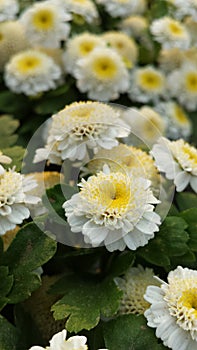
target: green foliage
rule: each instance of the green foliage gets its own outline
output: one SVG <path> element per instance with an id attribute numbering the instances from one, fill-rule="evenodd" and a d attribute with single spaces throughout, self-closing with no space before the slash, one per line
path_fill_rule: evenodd
<path id="1" fill-rule="evenodd" d="M 158 350 L 167 349 L 163 345 L 158 343 L 158 340 L 154 334 L 154 330 L 148 327 L 146 319 L 142 315 L 138 316 L 131 314 L 129 315 L 124 315 L 119 317 L 104 324 L 104 335 L 105 345 L 108 349 L 113 350 L 140 350 L 145 349 Z"/>
<path id="2" fill-rule="evenodd" d="M 15 238 L 12 242 L 8 249 L 3 255 L 2 260 L 2 265 L 9 266 L 9 271 L 14 277 L 14 281 L 12 289 L 8 295 L 9 303 L 16 303 L 21 301 L 25 299 L 30 296 L 32 292 L 40 286 L 40 278 L 39 273 L 34 271 L 41 266 L 46 262 L 55 254 L 56 248 L 56 242 L 51 239 L 44 233 L 33 223 L 29 223 L 22 228 L 17 234 Z"/>
<path id="3" fill-rule="evenodd" d="M 12 160 L 12 162 L 8 165 L 4 165 L 5 168 L 9 168 L 14 166 L 16 167 L 15 169 L 16 171 L 20 171 L 21 170 L 23 158 L 25 153 L 25 149 L 23 147 L 19 146 L 15 146 L 13 147 L 2 149 L 3 154 L 10 157 Z"/>
<path id="4" fill-rule="evenodd" d="M 17 140 L 18 135 L 14 134 L 19 125 L 19 121 L 13 118 L 12 116 L 8 115 L 2 115 L 4 116 L 0 116 L 0 149 L 12 146 Z"/>
<path id="5" fill-rule="evenodd" d="M 0 266 L 0 311 L 6 305 L 9 300 L 6 296 L 7 296 L 11 289 L 13 284 L 13 276 L 11 275 L 9 275 L 9 270 L 7 266 Z"/>
<path id="6" fill-rule="evenodd" d="M 18 346 L 17 346 L 19 338 L 19 333 L 15 327 L 11 324 L 4 318 L 0 315 L 0 349 L 3 350 L 19 350 Z"/>
<path id="7" fill-rule="evenodd" d="M 65 294 L 62 299 L 61 299 L 52 306 L 52 311 L 54 311 L 54 318 L 58 320 L 66 318 L 66 329 L 71 332 L 78 332 L 83 329 L 89 330 L 95 327 L 99 322 L 101 316 L 106 317 L 111 317 L 117 312 L 122 294 L 112 279 L 107 279 L 101 282 L 96 282 L 95 280 L 83 279 L 75 275 L 69 275 L 58 282 L 52 288 L 51 292 L 59 294 Z"/>
<path id="8" fill-rule="evenodd" d="M 150 19 L 153 20 L 167 15 L 168 13 L 168 5 L 166 0 L 157 0 L 155 1 L 151 1 L 151 5 L 150 9 L 149 14 Z"/>
<path id="9" fill-rule="evenodd" d="M 193 252 L 197 252 L 197 208 L 192 208 L 187 210 L 186 210 L 181 213 L 180 214 L 181 217 L 186 221 L 188 225 L 188 229 L 187 230 L 189 234 L 189 240 L 188 245 Z"/>
<path id="10" fill-rule="evenodd" d="M 29 108 L 30 104 L 31 101 L 25 96 L 21 94 L 14 94 L 13 92 L 9 91 L 4 91 L 0 93 L 0 112 L 3 113 L 8 113 L 16 115 L 17 114 L 24 114 L 27 109 Z"/>
<path id="11" fill-rule="evenodd" d="M 138 254 L 150 263 L 154 264 L 162 267 L 169 268 L 173 261 L 173 257 L 179 257 L 189 252 L 189 248 L 187 244 L 189 237 L 188 233 L 185 231 L 187 227 L 186 221 L 181 218 L 177 217 L 167 217 L 161 226 L 159 232 L 155 234 L 155 238 L 149 241 L 148 245 L 139 249 Z"/>
<path id="12" fill-rule="evenodd" d="M 176 196 L 176 202 L 178 207 L 180 211 L 184 211 L 184 210 L 197 207 L 197 195 L 193 193 L 187 192 L 183 192 L 181 193 L 177 193 Z"/>

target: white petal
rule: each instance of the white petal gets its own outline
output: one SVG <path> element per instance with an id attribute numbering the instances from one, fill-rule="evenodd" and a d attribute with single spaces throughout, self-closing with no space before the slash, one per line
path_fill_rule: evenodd
<path id="1" fill-rule="evenodd" d="M 194 191 L 195 192 L 197 193 L 197 176 L 191 176 L 190 179 L 190 183 L 191 187 Z"/>
<path id="2" fill-rule="evenodd" d="M 174 185 L 175 183 L 177 192 L 181 192 L 182 191 L 186 188 L 189 183 L 191 176 L 191 175 L 184 171 L 183 171 L 176 175 L 176 176 L 174 180 Z"/>
<path id="3" fill-rule="evenodd" d="M 60 332 L 54 335 L 50 341 L 50 350 L 54 350 L 61 349 L 65 343 L 65 342 L 67 331 L 65 329 Z"/>

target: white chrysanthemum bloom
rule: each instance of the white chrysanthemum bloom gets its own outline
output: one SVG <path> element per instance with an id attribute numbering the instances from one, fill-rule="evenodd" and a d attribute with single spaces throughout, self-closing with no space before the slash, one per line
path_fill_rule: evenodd
<path id="1" fill-rule="evenodd" d="M 180 192 L 184 190 L 189 184 L 197 194 L 197 149 L 186 142 L 182 139 L 175 141 L 170 141 L 165 138 L 161 138 L 158 143 L 154 145 L 152 149 L 151 154 L 155 159 L 156 165 L 160 171 L 165 173 L 166 179 L 173 180 L 177 191 Z"/>
<path id="2" fill-rule="evenodd" d="M 181 68 L 174 71 L 170 74 L 169 73 L 168 82 L 168 89 L 172 97 L 174 97 L 187 109 L 191 111 L 195 110 L 197 107 L 197 65 L 189 64 L 189 62 L 185 64 L 181 67 Z"/>
<path id="3" fill-rule="evenodd" d="M 143 314 L 149 308 L 150 304 L 144 299 L 144 295 L 148 286 L 151 285 L 159 285 L 158 281 L 154 277 L 154 273 L 152 269 L 148 268 L 143 268 L 140 264 L 136 267 L 132 267 L 127 270 L 123 277 L 119 278 L 119 277 L 115 278 L 116 283 L 123 292 L 123 296 L 121 302 L 118 313 L 121 314 Z"/>
<path id="4" fill-rule="evenodd" d="M 28 208 L 28 204 L 37 204 L 40 200 L 40 198 L 27 194 L 38 184 L 31 178 L 27 179 L 21 174 L 14 171 L 10 169 L 9 171 L 5 171 L 0 174 L 0 235 L 3 235 L 6 231 L 11 230 L 15 228 L 17 224 L 21 224 L 24 220 L 30 216 L 30 212 Z"/>
<path id="5" fill-rule="evenodd" d="M 156 106 L 155 105 L 155 110 L 163 117 L 166 122 L 166 129 L 165 134 L 167 138 L 175 140 L 179 138 L 182 138 L 186 139 L 191 135 L 192 131 L 192 124 L 189 118 L 189 117 L 180 105 L 173 101 L 168 101 L 170 102 L 165 102 L 161 103 Z"/>
<path id="6" fill-rule="evenodd" d="M 93 247 L 97 247 L 101 245 L 105 245 L 108 251 L 118 250 L 122 251 L 127 247 L 132 250 L 136 250 L 139 246 L 143 246 L 147 244 L 149 239 L 154 238 L 154 233 L 159 230 L 160 219 L 159 215 L 154 212 L 154 204 L 159 203 L 150 189 L 150 181 L 142 178 L 130 177 L 127 173 L 117 172 L 110 173 L 107 166 L 103 168 L 105 172 L 100 172 L 96 175 L 90 176 L 86 182 L 83 178 L 80 184 L 80 192 L 72 196 L 70 200 L 66 201 L 63 205 L 68 222 L 71 227 L 71 232 L 82 232 L 85 243 L 89 244 Z"/>
<path id="7" fill-rule="evenodd" d="M 175 15 L 179 18 L 181 19 L 186 16 L 190 16 L 194 19 L 193 20 L 197 22 L 197 0 L 186 0 L 188 1 L 180 0 L 174 0 L 174 1 L 173 5 L 177 8 L 175 10 Z"/>
<path id="8" fill-rule="evenodd" d="M 5 155 L 0 151 L 0 163 L 1 163 L 0 166 L 0 175 L 2 175 L 5 171 L 4 167 L 1 165 L 2 164 L 10 164 L 12 161 L 13 160 L 9 157 Z"/>
<path id="9" fill-rule="evenodd" d="M 29 44 L 28 43 L 26 39 L 24 29 L 22 25 L 17 21 L 8 21 L 0 23 L 0 71 L 3 71 L 5 65 L 8 61 L 12 55 L 27 48 Z"/>
<path id="10" fill-rule="evenodd" d="M 17 14 L 19 10 L 19 5 L 17 0 L 0 0 L 0 22 L 2 22 L 15 19 Z"/>
<path id="11" fill-rule="evenodd" d="M 95 100 L 108 101 L 116 99 L 119 97 L 120 93 L 125 93 L 129 86 L 129 76 L 128 72 L 120 55 L 114 50 L 110 48 L 96 48 L 86 57 L 78 60 L 77 65 L 73 73 L 73 74 L 77 80 L 77 86 L 80 92 L 85 92 L 88 94 L 88 98 Z"/>
<path id="12" fill-rule="evenodd" d="M 160 280 L 161 284 L 161 287 L 151 285 L 147 288 L 144 299 L 151 304 L 150 308 L 144 314 L 148 321 L 148 326 L 156 329 L 156 336 L 162 339 L 164 345 L 173 350 L 197 350 L 197 275 L 197 271 L 179 266 L 168 274 L 168 283 Z"/>
<path id="13" fill-rule="evenodd" d="M 49 128 L 49 133 L 46 145 L 44 149 L 38 149 L 35 158 L 35 162 L 46 159 L 53 163 L 60 164 L 62 160 L 68 159 L 72 160 L 85 160 L 88 156 L 88 150 L 91 149 L 95 153 L 101 148 L 110 149 L 118 144 L 117 138 L 123 136 L 127 136 L 129 132 L 128 125 L 122 121 L 117 111 L 111 107 L 105 104 L 97 102 L 88 101 L 86 102 L 76 102 L 69 105 L 52 117 L 52 123 Z"/>
<path id="14" fill-rule="evenodd" d="M 197 39 L 196 35 L 197 29 L 197 20 L 195 20 L 191 17 L 186 17 L 184 20 L 184 24 L 186 27 L 190 35 L 191 39 L 191 47 L 194 47 L 195 50 L 197 46 Z"/>
<path id="15" fill-rule="evenodd" d="M 106 47 L 106 44 L 104 40 L 99 36 L 88 32 L 84 32 L 84 33 L 77 35 L 76 35 L 68 40 L 66 44 L 66 49 L 63 55 L 63 60 L 65 71 L 71 73 L 69 74 L 73 74 L 73 71 L 76 66 L 76 61 L 77 63 L 78 59 L 84 58 L 90 54 L 95 48 L 100 47 Z"/>
<path id="16" fill-rule="evenodd" d="M 120 20 L 118 27 L 119 25 L 120 30 L 121 30 L 131 37 L 133 36 L 135 38 L 140 38 L 148 28 L 148 21 L 146 17 L 134 15 L 130 15 L 132 16 L 127 17 L 121 21 Z"/>
<path id="17" fill-rule="evenodd" d="M 188 49 L 190 45 L 190 37 L 189 32 L 188 32 L 186 27 L 180 22 L 169 17 L 163 17 L 153 21 L 150 27 L 150 30 L 153 35 L 155 40 L 162 44 L 163 49 L 168 49 L 176 47 L 183 49 Z"/>
<path id="18" fill-rule="evenodd" d="M 172 71 L 178 68 L 180 68 L 185 61 L 185 57 L 184 53 L 187 51 L 184 51 L 179 48 L 173 48 L 166 50 L 162 49 L 160 50 L 158 58 L 158 62 L 161 69 L 165 71 L 165 72 L 172 73 Z"/>
<path id="19" fill-rule="evenodd" d="M 50 350 L 69 350 L 73 349 L 78 350 L 87 350 L 88 348 L 86 344 L 87 340 L 88 339 L 84 336 L 78 336 L 78 335 L 71 337 L 66 340 L 67 331 L 65 329 L 60 332 L 54 335 L 50 341 L 50 346 L 45 349 Z M 44 350 L 45 348 L 38 346 L 34 346 L 29 349 L 30 350 Z"/>
<path id="20" fill-rule="evenodd" d="M 149 179 L 152 187 L 158 188 L 159 182 L 159 175 L 153 159 L 150 155 L 138 148 L 132 146 L 128 146 L 124 144 L 119 144 L 119 145 L 109 150 L 99 150 L 95 156 L 88 164 L 88 171 L 94 174 L 97 172 L 102 171 L 104 165 L 107 164 L 111 172 L 121 172 L 129 174 L 137 178 L 141 177 Z"/>
<path id="21" fill-rule="evenodd" d="M 76 16 L 78 16 L 83 20 L 89 23 L 94 23 L 98 21 L 98 17 L 99 17 L 97 9 L 93 1 L 91 0 L 58 0 L 58 2 L 60 5 L 66 12 L 71 14 L 74 21 L 76 20 L 80 20 L 79 18 L 77 19 Z M 57 2 L 57 0 L 53 0 L 56 2 Z"/>
<path id="22" fill-rule="evenodd" d="M 32 96 L 36 95 L 41 92 L 47 91 L 51 89 L 55 89 L 61 82 L 62 74 L 60 67 L 49 56 L 44 53 L 37 50 L 28 50 L 15 54 L 5 66 L 5 73 L 4 75 L 5 83 L 10 90 L 16 93 L 24 93 L 25 95 Z"/>
<path id="23" fill-rule="evenodd" d="M 134 40 L 131 38 L 126 34 L 122 32 L 116 31 L 108 31 L 110 32 L 105 32 L 102 36 L 108 46 L 113 48 L 113 49 L 117 51 L 122 58 L 127 68 L 132 68 L 134 63 L 136 63 L 138 56 L 138 48 Z"/>
<path id="24" fill-rule="evenodd" d="M 158 138 L 165 134 L 166 128 L 166 123 L 164 119 L 161 114 L 157 113 L 154 109 L 148 106 L 144 106 L 138 109 L 127 109 L 124 114 L 124 119 L 129 125 L 132 132 L 135 135 L 146 144 L 150 147 L 152 145 L 156 142 Z"/>
<path id="25" fill-rule="evenodd" d="M 138 101 L 144 103 L 148 102 L 152 100 L 156 103 L 160 98 L 161 97 L 166 95 L 166 80 L 164 75 L 162 71 L 155 68 L 151 66 L 144 66 L 146 67 L 136 69 L 131 73 L 131 77 L 130 86 L 128 92 L 128 94 L 131 99 L 131 100 Z"/>
<path id="26" fill-rule="evenodd" d="M 97 4 L 99 4 L 103 5 L 108 13 L 113 17 L 125 17 L 132 14 L 138 14 L 143 13 L 146 9 L 146 1 L 144 0 L 112 0 L 108 1 L 104 0 L 96 0 Z"/>
<path id="27" fill-rule="evenodd" d="M 26 35 L 28 39 L 32 45 L 38 45 L 51 48 L 56 48 L 60 47 L 61 41 L 67 39 L 70 29 L 68 22 L 71 17 L 63 11 L 61 7 L 54 3 L 50 0 L 46 0 L 34 4 L 26 9 L 21 15 L 19 19 L 25 29 Z"/>

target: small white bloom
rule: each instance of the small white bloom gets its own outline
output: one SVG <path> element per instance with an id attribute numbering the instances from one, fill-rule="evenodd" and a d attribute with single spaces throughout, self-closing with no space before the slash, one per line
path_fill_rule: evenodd
<path id="1" fill-rule="evenodd" d="M 67 39 L 70 29 L 70 25 L 66 22 L 69 21 L 71 17 L 63 11 L 62 11 L 61 7 L 54 3 L 50 0 L 46 0 L 34 4 L 26 9 L 21 15 L 19 19 L 25 29 L 26 35 L 28 39 L 31 44 L 36 45 L 52 48 L 56 48 L 60 47 L 61 41 Z"/>
<path id="2" fill-rule="evenodd" d="M 132 100 L 141 102 L 145 103 L 151 101 L 157 102 L 161 97 L 166 95 L 166 82 L 164 74 L 159 70 L 151 66 L 146 66 L 142 68 L 138 68 L 132 71 L 131 76 L 130 86 L 128 92 L 128 94 L 131 99 Z"/>
<path id="3" fill-rule="evenodd" d="M 197 0 L 186 0 L 188 1 L 180 0 L 174 0 L 173 4 L 176 8 L 175 9 L 175 14 L 177 17 L 181 19 L 186 16 L 190 16 L 194 19 L 193 20 L 197 22 Z"/>
<path id="4" fill-rule="evenodd" d="M 34 162 L 39 162 L 40 160 L 47 159 L 52 163 L 61 164 L 61 161 L 66 159 L 75 160 L 85 160 L 88 155 L 88 150 L 92 149 L 95 154 L 100 148 L 109 149 L 117 145 L 118 143 L 117 138 L 123 136 L 127 136 L 129 132 L 127 124 L 122 121 L 119 116 L 119 113 L 111 107 L 103 103 L 87 101 L 89 102 L 77 102 L 65 107 L 65 108 L 52 117 L 53 121 L 49 129 L 49 133 L 46 145 L 44 149 L 39 149 L 37 150 Z"/>
<path id="5" fill-rule="evenodd" d="M 132 250 L 136 250 L 139 246 L 143 246 L 147 244 L 149 239 L 154 238 L 154 232 L 159 230 L 160 219 L 159 215 L 154 212 L 154 204 L 160 202 L 154 197 L 150 187 L 150 181 L 139 178 L 131 177 L 124 173 L 118 172 L 111 173 L 107 172 L 108 173 L 100 172 L 96 175 L 90 176 L 86 182 L 83 178 L 79 185 L 81 188 L 80 192 L 72 196 L 70 200 L 66 201 L 63 205 L 68 222 L 71 227 L 71 232 L 81 232 L 84 236 L 84 241 L 93 247 L 97 247 L 101 245 L 105 245 L 108 251 L 118 250 L 122 251 L 127 247 Z"/>
<path id="6" fill-rule="evenodd" d="M 146 1 L 144 0 L 112 0 L 108 1 L 104 0 L 96 0 L 97 3 L 103 5 L 108 13 L 113 17 L 125 17 L 132 14 L 139 14 L 144 12 L 146 8 Z"/>
<path id="7" fill-rule="evenodd" d="M 16 16 L 19 10 L 19 5 L 17 0 L 0 0 L 0 22 L 3 22 L 9 20 L 15 19 Z"/>
<path id="8" fill-rule="evenodd" d="M 150 27 L 151 32 L 154 36 L 154 39 L 160 43 L 161 43 L 163 48 L 166 49 L 177 47 L 182 49 L 186 49 L 189 48 L 190 44 L 190 37 L 189 33 L 186 28 L 181 22 L 177 21 L 172 18 L 168 17 L 163 17 L 161 18 L 153 21 Z"/>
<path id="9" fill-rule="evenodd" d="M 31 178 L 27 179 L 22 175 L 10 169 L 9 171 L 5 171 L 0 174 L 0 235 L 3 235 L 6 231 L 11 230 L 15 228 L 17 224 L 22 224 L 23 220 L 29 217 L 30 213 L 28 208 L 28 204 L 35 204 L 39 202 L 40 198 L 27 194 L 31 189 L 37 186 L 37 183 Z"/>
<path id="10" fill-rule="evenodd" d="M 130 15 L 132 16 L 127 17 L 121 21 L 120 22 L 118 26 L 119 26 L 120 30 L 121 30 L 131 37 L 138 38 L 140 38 L 148 28 L 148 21 L 146 18 L 146 17 L 134 15 Z"/>
<path id="11" fill-rule="evenodd" d="M 185 55 L 184 55 L 186 51 L 181 50 L 183 49 L 177 48 L 166 49 L 162 49 L 160 50 L 158 58 L 158 62 L 160 67 L 163 71 L 171 74 L 175 69 L 180 68 L 185 61 Z"/>
<path id="12" fill-rule="evenodd" d="M 76 15 L 82 17 L 86 22 L 91 23 L 92 23 L 98 20 L 98 12 L 96 7 L 93 1 L 89 0 L 53 0 L 57 3 L 58 2 L 61 7 L 62 8 L 68 13 L 70 13 L 74 21 L 75 21 L 76 17 Z"/>
<path id="13" fill-rule="evenodd" d="M 86 344 L 87 340 L 88 339 L 84 336 L 78 336 L 78 335 L 71 337 L 66 340 L 67 331 L 65 329 L 60 332 L 54 335 L 50 341 L 50 346 L 45 349 L 50 350 L 72 350 L 70 349 L 77 350 L 87 350 L 88 348 Z M 34 346 L 29 349 L 30 350 L 44 350 L 45 348 L 38 346 Z"/>
<path id="14" fill-rule="evenodd" d="M 65 69 L 65 71 L 71 73 L 69 74 L 73 74 L 74 69 L 76 66 L 76 62 L 81 58 L 83 58 L 87 56 L 97 47 L 106 47 L 106 44 L 104 40 L 100 36 L 88 32 L 84 32 L 84 33 L 77 35 L 76 35 L 68 40 L 66 44 L 66 49 L 63 55 L 63 61 Z"/>
<path id="15" fill-rule="evenodd" d="M 107 101 L 115 99 L 119 97 L 120 93 L 126 92 L 129 86 L 129 75 L 127 70 L 121 57 L 117 52 L 110 48 L 95 48 L 89 55 L 82 59 L 78 60 L 77 65 L 74 71 L 74 75 L 77 80 L 77 86 L 80 92 L 88 92 L 88 98 L 95 100 Z"/>
<path id="16" fill-rule="evenodd" d="M 49 56 L 44 53 L 37 50 L 27 50 L 14 55 L 6 65 L 5 70 L 5 76 L 4 74 L 5 83 L 9 89 L 16 93 L 23 93 L 30 96 L 36 95 L 41 92 L 56 88 L 59 84 L 61 80 L 62 74 L 60 67 Z"/>
<path id="17" fill-rule="evenodd" d="M 167 138 L 175 140 L 181 138 L 187 139 L 191 134 L 192 130 L 192 125 L 188 115 L 186 113 L 181 107 L 180 105 L 173 101 L 168 101 L 170 102 L 165 102 L 161 103 L 156 106 L 155 105 L 155 110 L 161 115 L 166 122 L 166 129 L 165 134 Z"/>
<path id="18" fill-rule="evenodd" d="M 162 339 L 164 345 L 173 350 L 197 350 L 197 271 L 179 266 L 168 274 L 168 283 L 163 281 L 160 287 L 151 285 L 147 288 L 144 299 L 151 304 L 150 308 L 146 310 L 144 314 L 148 321 L 148 326 L 156 329 L 156 336 Z"/>
<path id="19" fill-rule="evenodd" d="M 170 141 L 165 138 L 160 138 L 157 143 L 153 147 L 151 153 L 155 160 L 156 165 L 160 171 L 165 173 L 166 179 L 173 180 L 177 191 L 179 192 L 183 191 L 189 184 L 197 194 L 197 149 L 181 139 L 176 141 Z"/>
<path id="20" fill-rule="evenodd" d="M 148 309 L 150 305 L 144 298 L 144 293 L 146 292 L 146 288 L 150 285 L 159 285 L 158 281 L 154 277 L 154 273 L 152 269 L 148 268 L 143 268 L 140 264 L 136 267 L 132 267 L 127 270 L 123 277 L 118 277 L 114 279 L 116 283 L 123 292 L 123 295 L 118 313 L 121 314 L 143 314 Z"/>
<path id="21" fill-rule="evenodd" d="M 197 107 L 197 66 L 192 64 L 188 62 L 188 63 L 184 64 L 181 68 L 174 71 L 169 75 L 168 80 L 168 88 L 170 93 L 172 97 L 176 97 L 179 102 L 184 105 L 185 108 L 192 111 L 196 109 Z"/>
<path id="22" fill-rule="evenodd" d="M 10 164 L 12 161 L 13 160 L 9 157 L 5 155 L 0 151 L 0 163 L 1 163 L 0 166 L 0 175 L 2 175 L 5 171 L 4 167 L 1 165 L 2 164 Z"/>

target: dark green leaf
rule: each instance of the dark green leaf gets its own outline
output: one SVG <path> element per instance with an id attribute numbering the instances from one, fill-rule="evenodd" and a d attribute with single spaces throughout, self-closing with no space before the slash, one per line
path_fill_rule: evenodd
<path id="1" fill-rule="evenodd" d="M 129 251 L 126 251 L 124 252 L 114 256 L 111 262 L 110 267 L 107 272 L 108 274 L 109 275 L 114 277 L 122 275 L 127 269 L 133 265 L 135 258 L 135 256 L 133 252 Z"/>
<path id="2" fill-rule="evenodd" d="M 52 291 L 57 293 L 57 292 L 65 293 L 64 297 L 57 302 L 52 307 L 52 311 L 54 311 L 54 318 L 57 320 L 67 318 L 66 325 L 66 330 L 73 332 L 78 332 L 83 329 L 90 330 L 98 324 L 101 314 L 105 317 L 109 317 L 113 315 L 117 312 L 122 294 L 122 292 L 118 289 L 113 280 L 106 280 L 100 283 L 88 280 L 83 280 L 75 276 L 67 276 L 60 284 L 53 287 Z"/>
<path id="3" fill-rule="evenodd" d="M 0 266 L 0 310 L 7 304 L 8 300 L 7 295 L 11 289 L 13 284 L 13 276 L 11 275 L 9 275 L 9 271 L 8 267 L 4 266 Z"/>
<path id="4" fill-rule="evenodd" d="M 184 192 L 180 193 L 177 193 L 176 196 L 176 200 L 179 210 L 182 211 L 187 210 L 185 209 L 196 208 L 197 206 L 197 195 L 189 192 Z"/>
<path id="5" fill-rule="evenodd" d="M 56 248 L 56 242 L 50 238 L 43 232 L 35 225 L 36 224 L 31 223 L 26 225 L 19 231 L 6 252 L 5 251 L 3 259 L 4 265 L 8 266 L 10 271 L 14 276 L 14 284 L 12 289 L 8 296 L 11 303 L 15 303 L 23 300 L 29 296 L 31 292 L 38 288 L 40 284 L 40 280 L 39 273 L 34 271 L 45 263 L 55 254 Z"/>
<path id="6" fill-rule="evenodd" d="M 150 9 L 150 13 L 149 14 L 152 20 L 158 18 L 162 17 L 168 14 L 168 6 L 166 0 L 156 0 L 151 2 L 152 5 Z"/>
<path id="7" fill-rule="evenodd" d="M 180 213 L 180 216 L 186 221 L 188 225 L 188 229 L 187 230 L 189 234 L 189 240 L 188 244 L 191 250 L 195 252 L 197 252 L 197 208 L 191 208 Z"/>
<path id="8" fill-rule="evenodd" d="M 105 345 L 108 349 L 113 350 L 142 350 L 146 349 L 157 350 L 162 350 L 167 348 L 162 345 L 158 343 L 158 339 L 155 335 L 155 331 L 147 326 L 147 322 L 143 315 L 138 316 L 132 314 L 130 315 L 124 315 L 117 318 L 108 322 L 103 326 L 104 332 Z"/>
<path id="9" fill-rule="evenodd" d="M 28 108 L 29 102 L 28 98 L 23 95 L 19 94 L 15 94 L 10 91 L 5 91 L 0 93 L 0 109 L 1 113 L 9 113 L 13 114 L 18 113 L 23 113 L 24 115 L 24 110 Z"/>
<path id="10" fill-rule="evenodd" d="M 11 324 L 4 318 L 0 315 L 0 349 L 3 350 L 19 350 L 17 345 L 18 343 L 19 338 L 19 334 L 16 328 Z"/>
<path id="11" fill-rule="evenodd" d="M 178 217 L 167 217 L 161 226 L 159 232 L 155 234 L 155 238 L 150 241 L 146 246 L 138 250 L 138 254 L 144 258 L 147 261 L 158 266 L 163 266 L 168 267 L 171 263 L 171 259 L 177 256 L 181 256 L 185 254 L 190 250 L 187 244 L 189 237 L 188 233 L 184 230 L 187 228 L 187 223 L 182 218 Z"/>
<path id="12" fill-rule="evenodd" d="M 4 115 L 0 117 L 0 149 L 11 146 L 17 141 L 18 136 L 15 134 L 14 133 L 17 128 L 18 128 L 19 124 L 18 120 L 13 119 L 12 116 L 6 115 Z"/>

